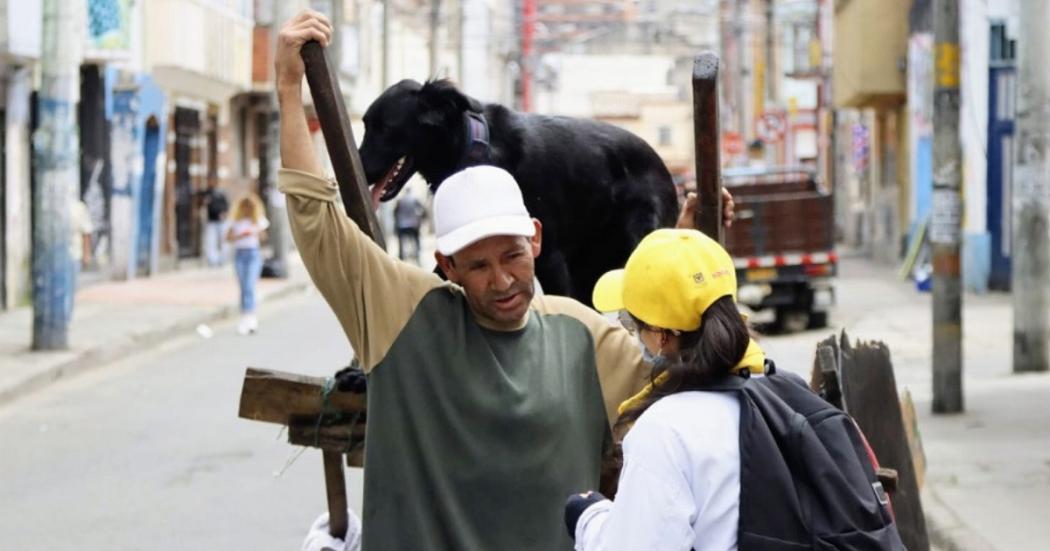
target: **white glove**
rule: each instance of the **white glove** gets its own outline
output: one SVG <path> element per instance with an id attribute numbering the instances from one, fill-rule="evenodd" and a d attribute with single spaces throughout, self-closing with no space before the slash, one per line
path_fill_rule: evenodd
<path id="1" fill-rule="evenodd" d="M 302 551 L 359 551 L 361 542 L 361 524 L 359 519 L 352 511 L 348 510 L 348 516 L 347 531 L 343 539 L 337 538 L 330 535 L 329 516 L 327 512 L 320 515 L 313 523 L 302 545 Z"/>

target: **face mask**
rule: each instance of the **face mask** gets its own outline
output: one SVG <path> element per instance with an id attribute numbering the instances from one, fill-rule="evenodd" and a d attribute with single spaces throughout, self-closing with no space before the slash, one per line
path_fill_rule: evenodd
<path id="1" fill-rule="evenodd" d="M 641 351 L 643 359 L 645 362 L 654 367 L 662 367 L 666 362 L 666 358 L 661 354 L 653 354 L 648 348 L 642 340 L 639 333 L 635 335 L 637 344 Z"/>

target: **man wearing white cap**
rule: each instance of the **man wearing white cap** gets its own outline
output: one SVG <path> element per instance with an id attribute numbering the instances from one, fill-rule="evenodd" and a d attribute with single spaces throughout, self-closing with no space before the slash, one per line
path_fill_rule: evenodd
<path id="1" fill-rule="evenodd" d="M 581 303 L 564 297 L 534 296 L 534 260 L 541 250 L 542 228 L 526 211 L 518 185 L 507 171 L 491 166 L 471 167 L 443 181 L 433 201 L 438 263 L 450 281 L 391 257 L 371 241 L 343 212 L 335 182 L 322 178 L 301 102 L 302 66 L 298 50 L 307 39 L 326 43 L 331 32 L 325 20 L 306 14 L 288 24 L 279 39 L 277 83 L 281 109 L 281 169 L 277 183 L 285 195 L 294 239 L 314 282 L 335 313 L 368 377 L 368 438 L 366 448 L 362 548 L 366 550 L 544 551 L 573 549 L 562 523 L 562 504 L 569 493 L 598 484 L 602 451 L 609 445 L 618 405 L 644 386 L 646 374 L 639 349 L 630 335 Z"/>

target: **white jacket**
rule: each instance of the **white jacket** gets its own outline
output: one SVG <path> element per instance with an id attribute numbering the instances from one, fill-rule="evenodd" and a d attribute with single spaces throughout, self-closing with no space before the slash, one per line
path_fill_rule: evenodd
<path id="1" fill-rule="evenodd" d="M 624 463 L 615 502 L 606 500 L 590 506 L 580 517 L 575 534 L 577 551 L 673 551 L 736 550 L 740 486 L 739 425 L 740 405 L 736 393 L 693 391 L 668 396 L 653 404 L 637 421 L 623 441 Z"/>

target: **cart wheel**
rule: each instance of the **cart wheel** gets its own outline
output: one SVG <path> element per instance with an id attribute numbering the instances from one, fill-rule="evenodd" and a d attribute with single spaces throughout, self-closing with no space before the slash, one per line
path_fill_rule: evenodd
<path id="1" fill-rule="evenodd" d="M 796 333 L 806 330 L 810 323 L 810 312 L 806 310 L 802 310 L 783 308 L 785 309 L 778 309 L 776 315 L 776 323 L 779 329 L 785 333 Z"/>

